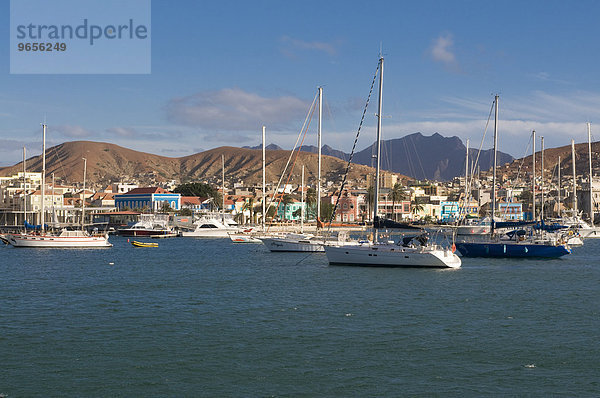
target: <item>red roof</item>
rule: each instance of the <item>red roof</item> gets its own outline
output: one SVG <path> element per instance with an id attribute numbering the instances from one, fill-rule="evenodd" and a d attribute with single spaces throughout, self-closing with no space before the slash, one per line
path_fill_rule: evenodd
<path id="1" fill-rule="evenodd" d="M 125 195 L 149 194 L 155 194 L 153 193 L 162 194 L 167 194 L 172 193 L 160 187 L 147 187 L 143 188 L 136 188 L 124 194 Z"/>

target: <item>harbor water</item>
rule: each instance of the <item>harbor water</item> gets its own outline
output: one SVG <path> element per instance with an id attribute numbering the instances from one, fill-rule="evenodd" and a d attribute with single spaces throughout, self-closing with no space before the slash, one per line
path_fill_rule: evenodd
<path id="1" fill-rule="evenodd" d="M 123 237 L 111 237 L 114 248 L 96 250 L 18 249 L 0 246 L 0 395 L 7 397 L 240 397 L 493 396 L 600 396 L 600 240 L 589 239 L 572 254 L 556 260 L 463 259 L 462 269 L 434 270 L 329 266 L 323 253 L 270 253 L 260 244 L 233 244 L 229 240 L 177 238 L 160 240 L 158 248 L 134 248 Z"/>

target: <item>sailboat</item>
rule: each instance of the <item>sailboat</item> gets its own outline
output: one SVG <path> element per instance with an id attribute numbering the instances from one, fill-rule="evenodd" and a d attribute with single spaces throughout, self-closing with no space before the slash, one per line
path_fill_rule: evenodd
<path id="1" fill-rule="evenodd" d="M 481 237 L 475 241 L 458 241 L 455 246 L 463 257 L 494 257 L 517 258 L 534 257 L 557 258 L 570 253 L 570 248 L 560 235 L 545 233 L 542 227 L 538 232 L 534 228 L 513 230 L 501 236 L 495 233 L 495 228 L 499 226 L 499 222 L 491 221 L 490 235 Z M 498 95 L 496 95 L 494 101 L 495 116 L 494 133 L 494 154 L 491 205 L 491 220 L 494 220 L 494 215 L 496 203 L 496 166 L 498 114 Z"/>
<path id="2" fill-rule="evenodd" d="M 373 242 L 349 243 L 344 243 L 325 245 L 324 249 L 330 265 L 380 266 L 387 267 L 423 267 L 446 268 L 457 268 L 461 266 L 461 259 L 455 254 L 451 248 L 446 248 L 430 243 L 426 234 L 404 238 L 398 245 L 389 241 L 383 242 L 378 242 L 378 228 L 374 225 Z M 380 55 L 379 62 L 379 99 L 377 116 L 378 120 L 377 133 L 376 180 L 374 199 L 374 221 L 378 216 L 377 212 L 378 206 L 380 163 L 383 89 L 383 65 L 384 59 Z"/>
<path id="3" fill-rule="evenodd" d="M 313 234 L 305 234 L 302 229 L 301 233 L 289 233 L 281 235 L 268 236 L 260 238 L 265 246 L 272 252 L 324 252 L 323 245 L 329 241 L 326 237 L 311 235 Z M 318 164 L 317 187 L 317 221 L 320 214 L 321 180 L 321 148 L 322 114 L 322 104 L 323 88 L 319 86 L 318 91 Z M 303 221 L 304 215 L 304 211 L 302 211 L 301 222 Z"/>
<path id="4" fill-rule="evenodd" d="M 57 232 L 53 231 L 46 231 L 45 223 L 45 155 L 46 125 L 42 124 L 43 137 L 42 142 L 42 176 L 41 199 L 41 222 L 40 231 L 28 232 L 26 230 L 18 234 L 7 234 L 5 237 L 6 241 L 14 247 L 43 248 L 98 248 L 111 247 L 112 245 L 108 240 L 108 234 L 89 234 L 84 228 L 85 200 L 83 197 L 81 221 L 81 229 L 77 230 L 69 230 L 65 228 Z M 84 175 L 83 190 L 85 193 L 85 184 L 87 160 L 84 158 Z"/>

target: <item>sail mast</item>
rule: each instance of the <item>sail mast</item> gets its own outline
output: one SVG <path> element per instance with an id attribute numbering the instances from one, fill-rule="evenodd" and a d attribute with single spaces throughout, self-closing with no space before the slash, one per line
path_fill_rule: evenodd
<path id="1" fill-rule="evenodd" d="M 467 213 L 467 209 L 470 203 L 469 198 L 469 143 L 469 139 L 467 139 L 466 142 L 466 150 L 465 171 L 465 185 L 464 206 L 464 216 L 466 217 Z"/>
<path id="2" fill-rule="evenodd" d="M 576 167 L 575 152 L 575 148 L 574 139 L 571 140 L 572 163 L 573 187 L 573 209 L 574 213 L 573 216 L 576 216 L 578 212 L 578 208 L 576 190 Z"/>
<path id="3" fill-rule="evenodd" d="M 558 196 L 557 200 L 558 204 L 558 216 L 561 217 L 561 158 L 559 155 L 558 160 Z"/>
<path id="4" fill-rule="evenodd" d="M 322 162 L 321 158 L 322 154 L 322 145 L 321 141 L 322 125 L 322 100 L 323 88 L 319 86 L 318 91 L 319 96 L 318 109 L 318 144 L 317 142 L 318 150 L 318 165 L 317 188 L 317 219 L 320 219 L 321 197 L 321 174 Z M 319 228 L 319 223 L 317 223 L 317 228 Z"/>
<path id="5" fill-rule="evenodd" d="M 544 220 L 544 138 L 542 135 L 541 140 L 541 202 L 540 209 L 541 207 L 540 214 L 540 220 Z"/>
<path id="6" fill-rule="evenodd" d="M 225 226 L 225 180 L 224 182 L 225 176 L 224 154 L 222 154 L 222 221 Z"/>
<path id="7" fill-rule="evenodd" d="M 536 155 L 535 146 L 536 133 L 534 129 L 532 132 L 532 189 L 532 220 L 536 220 L 536 181 L 535 159 Z"/>
<path id="8" fill-rule="evenodd" d="M 87 163 L 87 159 L 83 158 L 84 162 L 83 183 L 83 191 L 82 204 L 81 223 L 81 227 L 82 231 L 84 230 L 85 218 L 85 200 L 86 180 Z"/>
<path id="9" fill-rule="evenodd" d="M 27 203 L 26 198 L 27 200 L 26 181 L 26 147 L 23 147 L 23 215 L 24 219 L 23 226 L 27 220 Z"/>
<path id="10" fill-rule="evenodd" d="M 498 104 L 499 96 L 495 94 L 495 101 L 494 99 L 495 107 L 494 134 L 493 143 L 493 147 L 494 151 L 493 156 L 493 175 L 492 184 L 491 207 L 491 226 L 490 230 L 492 234 L 494 231 L 494 221 L 496 201 L 496 176 L 497 154 L 497 142 L 498 120 Z"/>
<path id="11" fill-rule="evenodd" d="M 377 215 L 378 213 L 379 182 L 380 176 L 380 167 L 381 137 L 382 115 L 382 105 L 383 97 L 382 93 L 383 87 L 383 63 L 384 59 L 382 55 L 380 55 L 379 64 L 380 71 L 379 88 L 379 96 L 377 116 L 378 120 L 377 129 L 377 137 L 376 160 L 376 166 L 375 187 L 373 203 L 374 204 L 373 217 L 373 223 L 375 224 L 378 219 Z M 374 224 L 374 242 L 378 241 L 377 240 L 377 229 Z"/>
<path id="12" fill-rule="evenodd" d="M 304 215 L 304 172 L 305 168 L 303 164 L 302 166 L 301 183 L 301 214 L 300 221 L 301 229 L 301 233 L 303 233 Z"/>
<path id="13" fill-rule="evenodd" d="M 587 124 L 588 136 L 589 170 L 589 185 L 590 193 L 589 191 L 590 210 L 589 215 L 592 226 L 594 221 L 593 206 L 593 189 L 592 166 L 592 162 L 591 139 L 591 124 L 589 121 Z"/>
<path id="14" fill-rule="evenodd" d="M 41 199 L 41 231 L 44 232 L 45 228 L 44 224 L 45 222 L 45 182 L 46 166 L 45 157 L 46 135 L 46 131 L 47 127 L 46 124 L 42 124 L 43 129 L 42 150 L 42 176 Z"/>
<path id="15" fill-rule="evenodd" d="M 265 172 L 266 174 L 266 166 L 265 135 L 266 127 L 262 125 L 262 229 L 265 233 L 265 224 L 266 216 L 265 212 L 266 192 L 266 177 Z"/>

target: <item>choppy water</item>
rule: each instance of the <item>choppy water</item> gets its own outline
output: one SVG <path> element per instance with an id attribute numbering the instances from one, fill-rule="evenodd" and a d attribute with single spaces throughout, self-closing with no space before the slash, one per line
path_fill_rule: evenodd
<path id="1" fill-rule="evenodd" d="M 461 270 L 382 269 L 327 266 L 325 254 L 268 253 L 262 246 L 234 244 L 224 240 L 161 239 L 159 249 L 132 248 L 125 238 L 112 237 L 114 248 L 102 250 L 47 250 L 0 248 L 0 394 L 10 397 L 118 397 L 151 396 L 187 397 L 258 396 L 472 396 L 527 395 L 600 396 L 600 240 L 590 240 L 559 261 L 464 259 Z"/>

